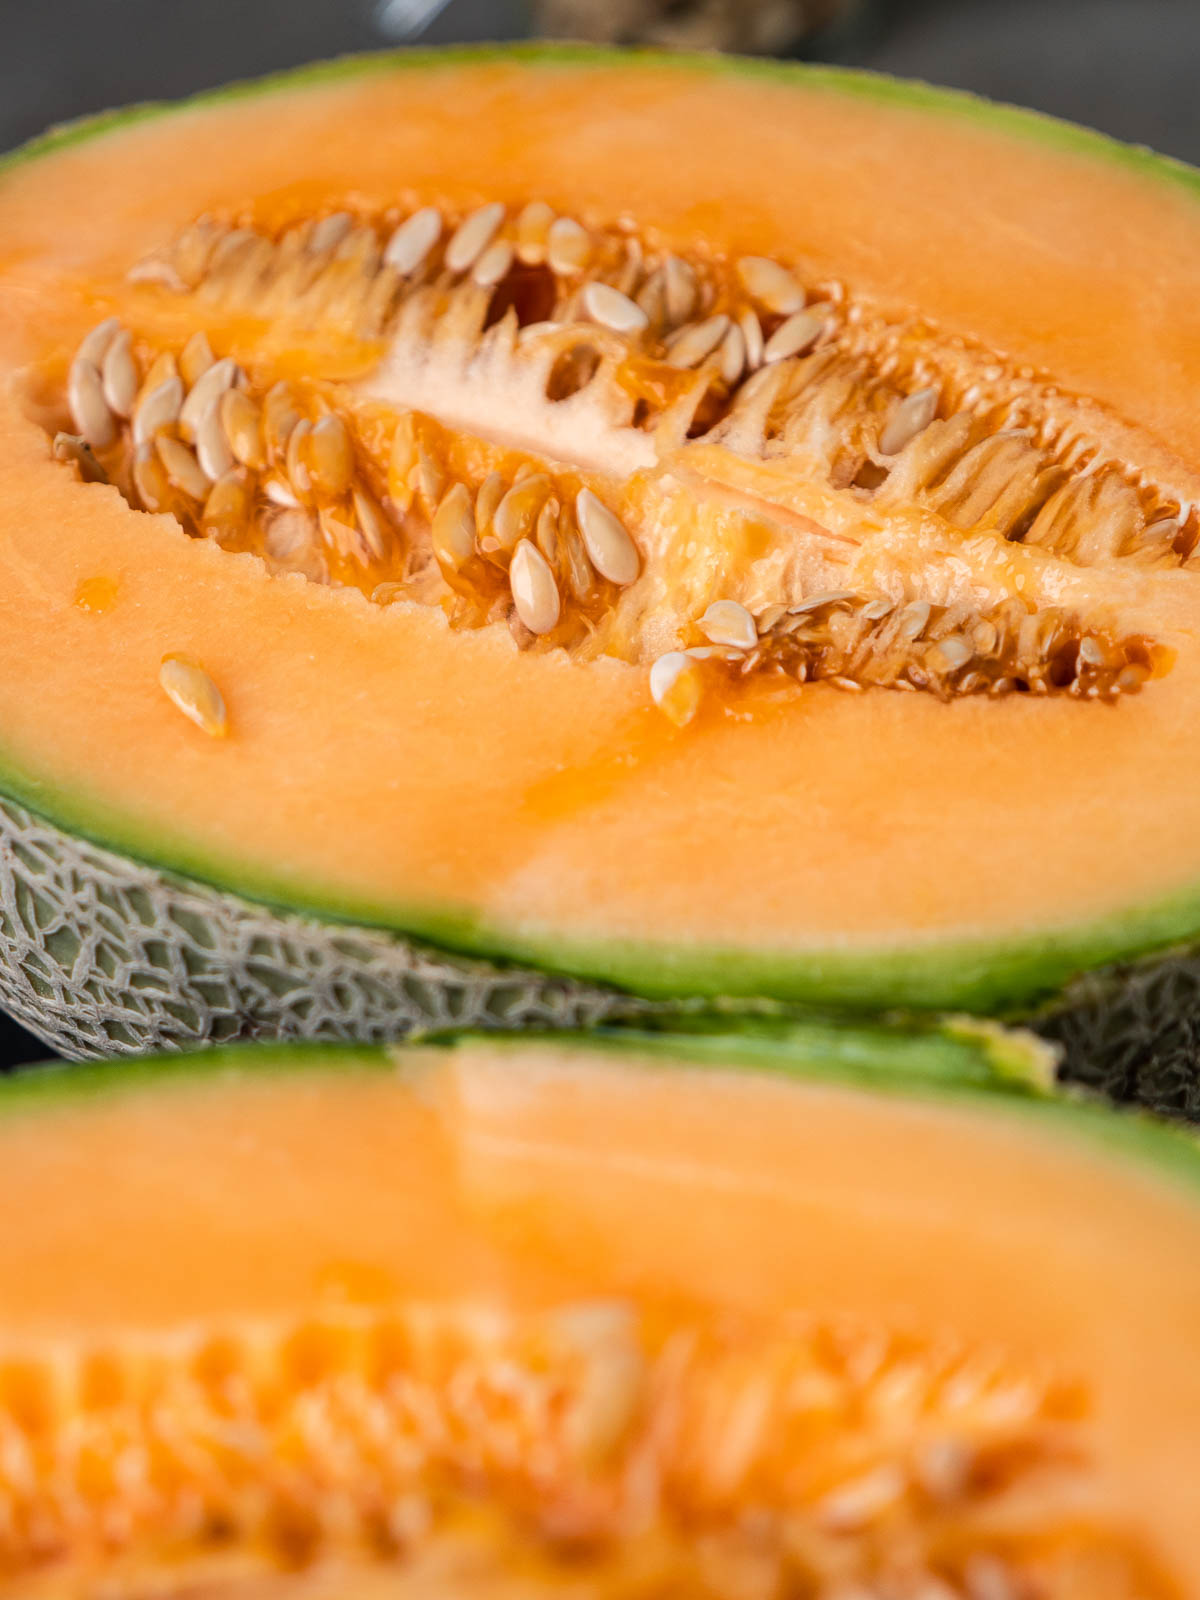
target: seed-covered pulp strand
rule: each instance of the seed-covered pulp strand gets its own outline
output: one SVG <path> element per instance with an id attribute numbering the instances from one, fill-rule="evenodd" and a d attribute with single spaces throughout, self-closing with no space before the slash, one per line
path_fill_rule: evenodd
<path id="1" fill-rule="evenodd" d="M 534 1315 L 449 1307 L 336 1313 L 280 1325 L 211 1328 L 159 1345 L 149 1340 L 0 1363 L 0 1494 L 5 1510 L 3 1568 L 15 1581 L 49 1561 L 103 1564 L 169 1548 L 177 1574 L 212 1550 L 259 1552 L 265 1564 L 301 1570 L 333 1553 L 400 1569 L 453 1540 L 468 1507 L 489 1532 L 474 1556 L 510 1572 L 541 1556 L 599 1584 L 598 1593 L 644 1596 L 647 1539 L 658 1552 L 656 1592 L 745 1600 L 766 1594 L 907 1596 L 911 1600 L 1067 1600 L 1101 1592 L 1112 1600 L 1163 1600 L 1172 1590 L 1116 1507 L 1107 1508 L 1089 1455 L 1088 1394 L 1074 1381 L 1007 1362 L 1000 1353 L 850 1323 L 798 1317 L 760 1328 L 640 1314 L 625 1301 L 564 1306 Z"/>
<path id="2" fill-rule="evenodd" d="M 56 434 L 54 452 L 89 481 L 114 481 L 143 510 L 172 513 L 191 535 L 212 537 L 229 550 L 256 550 L 274 571 L 295 571 L 316 582 L 355 585 L 380 604 L 406 598 L 443 605 L 456 626 L 509 620 L 520 642 L 578 643 L 639 575 L 642 558 L 623 520 L 591 488 L 538 469 L 540 464 L 499 452 L 510 471 L 483 471 L 455 433 L 418 412 L 362 421 L 337 386 L 283 380 L 258 391 L 232 357 L 217 358 L 204 335 L 193 336 L 180 350 L 135 353 L 130 335 L 114 319 L 89 335 L 84 347 L 119 348 L 134 370 L 125 413 L 108 412 L 99 450 L 81 434 Z"/>
<path id="3" fill-rule="evenodd" d="M 535 199 L 521 208 L 490 202 L 460 213 L 425 205 L 407 214 L 338 212 L 273 230 L 200 220 L 163 254 L 140 264 L 132 276 L 196 297 L 200 304 L 233 307 L 437 351 L 443 364 L 467 354 L 479 372 L 537 363 L 531 342 L 550 357 L 539 370 L 544 399 L 559 400 L 590 388 L 611 428 L 650 431 L 671 444 L 707 437 L 753 458 L 788 460 L 868 503 L 933 512 L 954 528 L 1035 544 L 1079 565 L 1126 558 L 1167 566 L 1189 558 L 1200 530 L 1186 490 L 1151 478 L 1092 434 L 1095 409 L 1062 393 L 1052 382 L 938 331 L 927 319 L 882 312 L 835 281 L 817 281 L 789 263 L 757 255 L 680 254 L 653 247 L 629 226 L 587 226 Z M 77 431 L 93 444 L 90 366 L 99 371 L 107 351 L 97 346 L 79 355 Z"/>

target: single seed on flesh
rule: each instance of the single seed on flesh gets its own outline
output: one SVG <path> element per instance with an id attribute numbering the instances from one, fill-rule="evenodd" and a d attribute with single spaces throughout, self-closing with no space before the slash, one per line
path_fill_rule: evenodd
<path id="1" fill-rule="evenodd" d="M 233 468 L 235 459 L 222 425 L 219 401 L 213 403 L 205 414 L 196 430 L 195 449 L 198 462 L 208 479 L 215 483 Z"/>
<path id="2" fill-rule="evenodd" d="M 712 643 L 742 649 L 750 649 L 756 644 L 758 635 L 755 619 L 746 607 L 736 601 L 725 599 L 711 603 L 699 622 L 700 629 Z"/>
<path id="3" fill-rule="evenodd" d="M 751 371 L 756 370 L 762 362 L 764 341 L 761 325 L 757 316 L 752 309 L 746 308 L 739 317 L 738 322 L 743 334 L 746 366 Z"/>
<path id="4" fill-rule="evenodd" d="M 469 490 L 464 483 L 454 484 L 442 499 L 431 524 L 431 542 L 435 557 L 443 568 L 455 572 L 460 571 L 475 554 L 476 523 Z"/>
<path id="5" fill-rule="evenodd" d="M 159 684 L 173 704 L 201 730 L 212 737 L 223 738 L 229 732 L 225 702 L 214 680 L 196 663 L 180 655 L 169 655 L 164 658 L 159 671 Z"/>
<path id="6" fill-rule="evenodd" d="M 472 280 L 481 287 L 492 287 L 508 273 L 514 258 L 514 250 L 510 240 L 500 239 L 488 246 L 477 259 L 473 267 Z"/>
<path id="7" fill-rule="evenodd" d="M 76 353 L 76 357 L 100 369 L 110 344 L 120 329 L 120 323 L 118 317 L 112 316 L 105 319 L 90 330 L 81 342 Z"/>
<path id="8" fill-rule="evenodd" d="M 117 433 L 117 423 L 105 397 L 101 375 L 91 362 L 78 357 L 71 364 L 68 382 L 68 403 L 75 428 L 92 448 L 103 448 L 112 443 Z"/>
<path id="9" fill-rule="evenodd" d="M 540 509 L 551 488 L 550 480 L 545 473 L 536 473 L 514 484 L 498 503 L 491 519 L 492 532 L 501 549 L 512 550 L 520 540 L 532 535 Z"/>
<path id="10" fill-rule="evenodd" d="M 670 651 L 659 657 L 650 668 L 649 685 L 652 699 L 676 726 L 683 727 L 691 721 L 699 706 L 702 693 L 701 665 L 683 651 Z"/>
<path id="11" fill-rule="evenodd" d="M 260 470 L 265 464 L 261 430 L 262 420 L 259 408 L 245 391 L 231 387 L 220 397 L 219 408 L 221 424 L 236 459 L 253 470 Z"/>
<path id="12" fill-rule="evenodd" d="M 520 621 L 534 634 L 542 635 L 551 631 L 559 621 L 561 606 L 559 592 L 554 575 L 546 559 L 528 538 L 519 541 L 514 551 L 509 569 L 509 580 L 515 608 Z"/>
<path id="13" fill-rule="evenodd" d="M 805 306 L 806 295 L 804 288 L 790 271 L 771 259 L 758 256 L 741 257 L 737 264 L 738 274 L 746 291 L 768 311 L 778 315 L 789 316 Z"/>
<path id="14" fill-rule="evenodd" d="M 689 325 L 673 338 L 669 347 L 666 359 L 671 366 L 683 369 L 695 367 L 715 350 L 725 336 L 731 320 L 725 313 L 718 313 L 700 322 Z"/>
<path id="15" fill-rule="evenodd" d="M 118 418 L 129 418 L 136 400 L 139 387 L 138 371 L 132 352 L 132 336 L 128 330 L 122 330 L 111 340 L 105 355 L 101 372 L 105 399 L 110 409 Z"/>
<path id="16" fill-rule="evenodd" d="M 312 486 L 306 455 L 306 441 L 313 427 L 310 419 L 302 418 L 291 430 L 286 453 L 286 474 L 292 488 L 302 502 L 309 496 Z"/>
<path id="17" fill-rule="evenodd" d="M 651 274 L 640 287 L 635 298 L 637 304 L 647 317 L 649 323 L 661 323 L 667 321 L 665 290 L 662 270 Z"/>
<path id="18" fill-rule="evenodd" d="M 558 276 L 570 276 L 581 272 L 586 266 L 591 254 L 591 239 L 586 229 L 573 218 L 559 217 L 549 227 L 546 245 L 546 260 L 552 271 Z"/>
<path id="19" fill-rule="evenodd" d="M 155 447 L 171 484 L 195 500 L 203 500 L 207 498 L 210 482 L 195 456 L 186 444 L 170 435 L 160 433 L 155 440 Z"/>
<path id="20" fill-rule="evenodd" d="M 722 379 L 727 386 L 731 388 L 737 383 L 744 369 L 745 363 L 745 344 L 742 329 L 736 322 L 727 329 L 720 346 L 719 366 Z"/>
<path id="21" fill-rule="evenodd" d="M 319 494 L 331 498 L 339 497 L 349 489 L 353 474 L 353 455 L 349 432 L 343 419 L 334 413 L 317 420 L 307 437 L 306 458 L 312 485 Z"/>
<path id="22" fill-rule="evenodd" d="M 887 599 L 879 599 L 863 607 L 861 614 L 862 618 L 867 621 L 878 621 L 891 614 L 894 608 L 893 602 Z"/>
<path id="23" fill-rule="evenodd" d="M 180 431 L 186 439 L 192 438 L 203 416 L 228 388 L 235 384 L 240 374 L 237 364 L 230 356 L 215 363 L 205 371 L 188 393 L 181 407 L 178 418 Z"/>
<path id="24" fill-rule="evenodd" d="M 537 265 L 545 260 L 548 234 L 554 220 L 554 211 L 545 201 L 536 200 L 528 203 L 518 216 L 516 252 L 519 259 L 526 265 Z"/>
<path id="25" fill-rule="evenodd" d="M 640 332 L 648 326 L 648 319 L 644 311 L 624 293 L 608 284 L 594 280 L 584 287 L 581 297 L 582 309 L 591 320 L 617 333 L 632 334 Z"/>
<path id="26" fill-rule="evenodd" d="M 458 227 L 447 245 L 444 258 L 446 269 L 455 274 L 466 272 L 491 242 L 504 219 L 505 207 L 501 202 L 493 202 L 480 207 L 469 215 Z"/>
<path id="27" fill-rule="evenodd" d="M 215 364 L 215 358 L 206 334 L 201 330 L 192 335 L 184 346 L 179 357 L 179 373 L 189 390 Z"/>
<path id="28" fill-rule="evenodd" d="M 159 512 L 167 509 L 171 498 L 170 485 L 166 473 L 152 443 L 146 442 L 135 449 L 132 473 L 134 488 L 143 507 L 150 512 Z"/>
<path id="29" fill-rule="evenodd" d="M 696 274 L 688 262 L 675 255 L 668 255 L 662 268 L 665 305 L 668 321 L 675 326 L 685 323 L 694 312 L 697 296 Z"/>
<path id="30" fill-rule="evenodd" d="M 756 628 L 759 635 L 764 635 L 770 632 L 787 612 L 786 606 L 782 604 L 774 604 L 766 608 L 755 618 Z"/>
<path id="31" fill-rule="evenodd" d="M 135 445 L 149 441 L 160 430 L 175 423 L 179 416 L 184 397 L 183 382 L 177 375 L 166 380 L 152 389 L 143 388 L 133 414 L 133 438 Z"/>
<path id="32" fill-rule="evenodd" d="M 1092 636 L 1085 636 L 1080 642 L 1078 650 L 1078 659 L 1086 665 L 1095 666 L 1101 666 L 1106 664 L 1106 655 L 1099 643 Z"/>
<path id="33" fill-rule="evenodd" d="M 933 421 L 937 411 L 939 391 L 931 387 L 916 391 L 898 402 L 891 412 L 879 439 L 879 453 L 889 456 L 897 454 Z"/>
<path id="34" fill-rule="evenodd" d="M 930 655 L 937 657 L 943 671 L 956 671 L 972 659 L 974 652 L 970 643 L 960 635 L 949 635 L 931 645 Z"/>
<path id="35" fill-rule="evenodd" d="M 382 512 L 368 494 L 355 487 L 352 498 L 357 522 L 371 555 L 380 560 L 386 552 L 387 540 L 387 524 Z"/>
<path id="36" fill-rule="evenodd" d="M 83 437 L 60 431 L 54 437 L 52 450 L 55 459 L 65 462 L 73 462 L 78 468 L 81 481 L 88 483 L 96 482 L 107 483 L 109 478 L 95 456 L 91 448 Z"/>
<path id="37" fill-rule="evenodd" d="M 813 345 L 825 330 L 828 307 L 819 305 L 795 313 L 780 324 L 764 345 L 763 359 L 766 364 L 801 354 Z"/>
<path id="38" fill-rule="evenodd" d="M 426 259 L 440 237 L 442 229 L 442 217 L 437 208 L 429 206 L 415 212 L 395 229 L 383 253 L 383 261 L 402 277 L 411 275 Z"/>
<path id="39" fill-rule="evenodd" d="M 575 512 L 587 554 L 594 568 L 611 582 L 623 586 L 633 583 L 639 575 L 641 561 L 638 549 L 623 522 L 587 487 L 580 489 L 575 501 Z"/>

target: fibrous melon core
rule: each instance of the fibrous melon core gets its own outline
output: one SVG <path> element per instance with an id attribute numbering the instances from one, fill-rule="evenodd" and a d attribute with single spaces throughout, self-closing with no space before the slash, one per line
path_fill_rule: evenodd
<path id="1" fill-rule="evenodd" d="M 1190 565 L 1200 526 L 1184 494 L 1137 467 L 1139 440 L 1092 405 L 911 313 L 896 313 L 781 260 L 662 250 L 639 222 L 585 225 L 534 200 L 520 209 L 492 202 L 465 213 L 429 204 L 378 214 L 348 208 L 313 217 L 202 219 L 156 256 L 132 265 L 127 300 L 83 340 L 44 415 L 60 454 L 90 480 L 114 482 L 133 505 L 174 515 L 186 529 L 316 582 L 355 586 L 380 604 L 405 599 L 443 607 L 454 626 L 508 625 L 521 645 L 658 664 L 650 686 L 665 710 L 684 722 L 704 691 L 752 671 L 949 696 L 1030 691 L 1106 699 L 1137 690 L 1170 661 L 1147 631 L 1119 619 L 1128 574 Z"/>
<path id="2" fill-rule="evenodd" d="M 292 1593 L 282 1575 L 308 1578 L 336 1558 L 341 1595 L 374 1594 L 380 1570 L 405 1573 L 406 1593 L 541 1593 L 865 1600 L 1162 1600 L 1173 1592 L 1099 1488 L 1091 1461 L 1087 1387 L 1057 1374 L 1015 1367 L 1001 1352 L 831 1317 L 756 1323 L 636 1310 L 629 1302 L 597 1302 L 521 1314 L 479 1306 L 332 1313 L 283 1325 L 240 1325 L 0 1358 L 0 1593 L 36 1597 L 69 1565 L 81 1578 L 71 1594 L 162 1595 L 186 1564 L 188 1595 Z"/>

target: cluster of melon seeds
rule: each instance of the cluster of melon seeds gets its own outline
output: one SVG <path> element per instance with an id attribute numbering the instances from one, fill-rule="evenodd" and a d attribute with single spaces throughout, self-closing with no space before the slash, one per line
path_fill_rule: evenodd
<path id="1" fill-rule="evenodd" d="M 0 1593 L 62 1570 L 91 1572 L 97 1592 L 152 1592 L 156 1562 L 203 1588 L 207 1562 L 255 1561 L 268 1570 L 305 1571 L 330 1555 L 383 1568 L 415 1567 L 472 1535 L 474 1571 L 592 1577 L 611 1595 L 705 1594 L 719 1600 L 1164 1600 L 1172 1592 L 1116 1505 L 1108 1504 L 1091 1461 L 1087 1394 L 1065 1379 L 1020 1368 L 991 1351 L 826 1318 L 739 1327 L 604 1302 L 529 1315 L 438 1307 L 387 1314 L 349 1311 L 290 1324 L 198 1331 L 164 1340 L 0 1359 Z"/>
<path id="2" fill-rule="evenodd" d="M 130 272 L 122 313 L 91 330 L 70 359 L 56 453 L 89 481 L 114 481 L 135 507 L 172 514 L 191 534 L 261 555 L 272 569 L 360 589 L 373 601 L 442 605 L 453 626 L 508 624 L 521 647 L 611 654 L 650 668 L 653 697 L 681 722 L 713 685 L 727 695 L 751 670 L 855 690 L 885 688 L 952 696 L 1033 691 L 1105 700 L 1136 691 L 1169 660 L 1145 632 L 1116 628 L 1095 583 L 1191 565 L 1200 527 L 1182 488 L 1135 469 L 1139 439 L 1095 406 L 912 315 L 891 312 L 778 259 L 666 251 L 631 223 L 589 226 L 536 200 L 518 209 L 494 201 L 462 214 L 431 205 L 369 217 L 346 210 L 272 227 L 204 219 Z"/>

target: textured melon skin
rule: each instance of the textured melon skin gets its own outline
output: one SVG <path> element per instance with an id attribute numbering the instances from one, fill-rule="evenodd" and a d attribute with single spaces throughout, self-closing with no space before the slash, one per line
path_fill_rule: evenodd
<path id="1" fill-rule="evenodd" d="M 32 1032 L 69 1059 L 91 1059 L 247 1039 L 383 1041 L 441 1029 L 575 1028 L 681 1017 L 681 1007 L 531 969 L 499 966 L 444 951 L 380 930 L 332 923 L 263 905 L 142 865 L 60 829 L 10 800 L 0 800 L 0 1002 Z M 1195 1066 L 1200 1035 L 1200 951 L 1186 949 L 1084 975 L 1030 1022 L 1064 1051 L 1061 1073 L 1109 1094 L 1176 1115 L 1200 1119 L 1200 1093 Z M 959 1037 L 959 1053 L 947 1061 L 948 1076 L 969 1079 L 976 1055 L 995 1078 L 1037 1080 L 1048 1060 L 980 1035 Z M 881 1059 L 902 1068 L 907 1039 L 902 1031 L 892 1041 L 872 1035 Z M 870 1021 L 859 1013 L 845 1015 L 847 1046 L 829 1052 L 854 1058 L 855 1033 Z"/>
<path id="2" fill-rule="evenodd" d="M 584 1027 L 645 1011 L 645 1004 L 619 992 L 519 968 L 506 969 L 467 957 L 451 956 L 384 931 L 333 924 L 256 904 L 144 866 L 66 833 L 8 800 L 0 801 L 0 1002 L 40 1039 L 70 1058 L 99 1057 L 249 1038 L 375 1041 L 402 1037 L 422 1028 Z"/>

